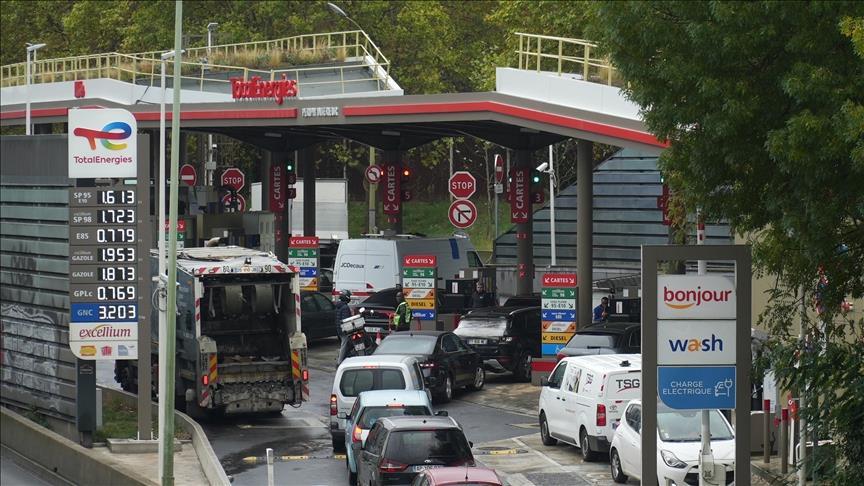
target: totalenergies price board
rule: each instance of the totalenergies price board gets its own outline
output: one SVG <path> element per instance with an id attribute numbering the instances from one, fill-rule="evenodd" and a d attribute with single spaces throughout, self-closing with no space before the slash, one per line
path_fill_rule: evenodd
<path id="1" fill-rule="evenodd" d="M 313 291 L 318 291 L 319 287 L 319 238 L 311 236 L 293 236 L 289 238 L 288 261 L 288 265 L 299 268 L 299 282 L 302 290 Z"/>
<path id="2" fill-rule="evenodd" d="M 555 356 L 559 350 L 565 346 L 576 330 L 576 296 L 577 278 L 575 273 L 547 273 L 543 275 L 542 289 L 541 315 L 542 319 L 541 350 L 543 356 Z"/>
<path id="3" fill-rule="evenodd" d="M 437 259 L 435 255 L 405 255 L 403 259 L 402 277 L 403 293 L 405 299 L 412 311 L 412 318 L 434 321 L 437 319 L 437 307 L 436 303 Z"/>

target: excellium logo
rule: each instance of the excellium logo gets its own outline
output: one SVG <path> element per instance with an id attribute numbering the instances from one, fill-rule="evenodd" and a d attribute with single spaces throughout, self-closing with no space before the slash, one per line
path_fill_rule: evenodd
<path id="1" fill-rule="evenodd" d="M 666 306 L 673 309 L 681 310 L 700 306 L 704 303 L 713 302 L 724 303 L 729 302 L 732 290 L 703 290 L 701 286 L 697 286 L 696 289 L 678 290 L 674 290 L 664 286 L 663 291 L 663 301 Z"/>
<path id="2" fill-rule="evenodd" d="M 103 147 L 109 150 L 124 150 L 128 147 L 126 143 L 113 144 L 108 140 L 123 140 L 127 139 L 131 136 L 132 132 L 130 125 L 124 122 L 116 121 L 107 124 L 100 130 L 79 127 L 74 129 L 73 134 L 87 139 L 92 151 L 96 149 L 96 140 L 100 139 Z"/>

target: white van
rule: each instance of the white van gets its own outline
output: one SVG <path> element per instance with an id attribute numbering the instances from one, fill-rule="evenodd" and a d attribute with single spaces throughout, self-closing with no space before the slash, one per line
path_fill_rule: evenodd
<path id="1" fill-rule="evenodd" d="M 330 398 L 330 432 L 334 451 L 343 451 L 345 446 L 345 438 L 346 416 L 353 407 L 358 395 L 362 392 L 374 390 L 417 390 L 426 391 L 422 372 L 416 359 L 410 356 L 398 355 L 373 355 L 346 358 L 337 368 Z"/>
<path id="2" fill-rule="evenodd" d="M 349 290 L 352 294 L 352 301 L 361 301 L 376 291 L 394 287 L 402 282 L 402 260 L 405 255 L 436 255 L 438 265 L 438 288 L 444 289 L 447 279 L 458 278 L 459 271 L 471 267 L 481 267 L 482 263 L 471 241 L 466 238 L 423 238 L 397 237 L 395 238 L 373 238 L 351 239 L 341 241 L 336 255 L 333 272 L 333 295 L 338 295 L 339 291 Z"/>
<path id="3" fill-rule="evenodd" d="M 608 354 L 563 358 L 548 378 L 543 380 L 539 404 L 539 418 L 542 442 L 546 445 L 555 445 L 559 440 L 580 447 L 584 460 L 588 461 L 607 456 L 614 433 L 615 423 L 620 421 L 623 411 L 630 400 L 640 398 L 641 388 L 641 354 Z"/>

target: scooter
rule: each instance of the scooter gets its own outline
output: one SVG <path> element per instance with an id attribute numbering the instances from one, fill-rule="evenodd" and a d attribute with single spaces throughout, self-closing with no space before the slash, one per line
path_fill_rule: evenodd
<path id="1" fill-rule="evenodd" d="M 342 320 L 341 328 L 343 333 L 347 336 L 351 344 L 347 357 L 356 356 L 362 356 L 371 355 L 377 345 L 369 336 L 365 330 L 365 320 L 362 315 L 358 314 Z"/>

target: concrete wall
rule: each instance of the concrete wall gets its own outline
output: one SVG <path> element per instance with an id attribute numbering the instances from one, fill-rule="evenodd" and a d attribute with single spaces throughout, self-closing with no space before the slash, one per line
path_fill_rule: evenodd
<path id="1" fill-rule="evenodd" d="M 157 485 L 156 481 L 98 457 L 94 452 L 79 445 L 4 408 L 0 408 L 0 443 L 49 471 L 75 484 L 86 485 L 110 485 L 114 486 L 133 485 Z"/>

